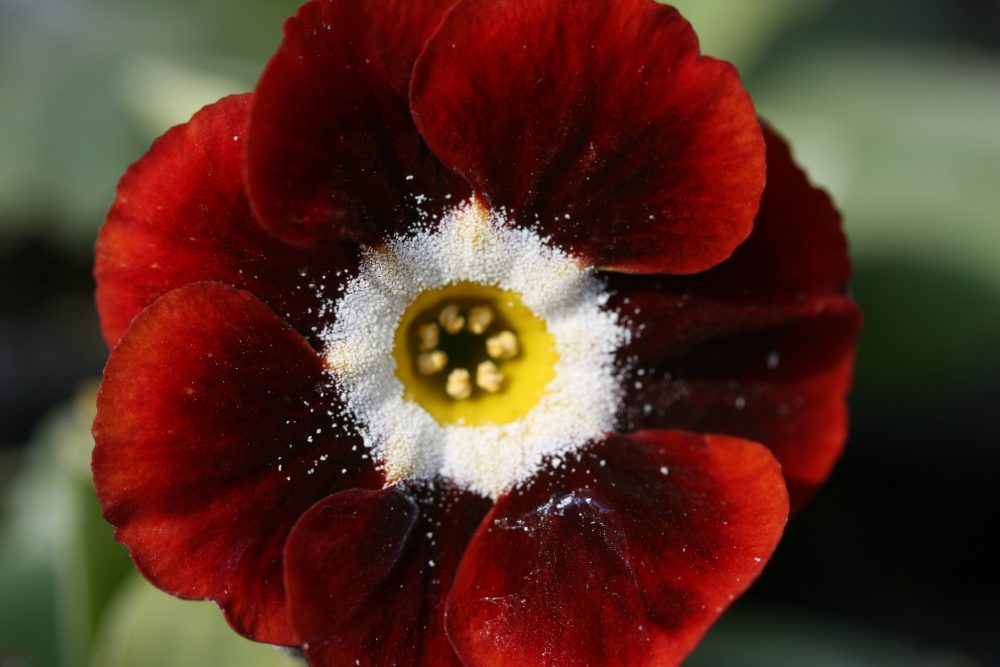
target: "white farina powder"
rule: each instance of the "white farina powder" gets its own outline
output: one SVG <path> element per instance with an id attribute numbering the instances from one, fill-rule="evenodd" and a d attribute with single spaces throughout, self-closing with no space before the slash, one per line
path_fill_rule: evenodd
<path id="1" fill-rule="evenodd" d="M 352 419 L 374 456 L 394 480 L 429 480 L 441 475 L 468 490 L 494 498 L 539 471 L 545 461 L 571 452 L 613 430 L 622 394 L 615 352 L 626 342 L 627 331 L 615 313 L 606 309 L 608 295 L 597 274 L 529 229 L 514 227 L 502 216 L 469 201 L 448 212 L 434 228 L 420 228 L 366 254 L 356 277 L 348 283 L 334 306 L 335 323 L 323 333 L 327 357 L 338 390 Z M 471 426 L 440 423 L 416 403 L 404 398 L 404 388 L 396 375 L 393 351 L 396 330 L 406 309 L 421 292 L 461 282 L 473 282 L 516 293 L 553 336 L 558 357 L 553 378 L 538 403 L 522 418 L 508 424 Z"/>

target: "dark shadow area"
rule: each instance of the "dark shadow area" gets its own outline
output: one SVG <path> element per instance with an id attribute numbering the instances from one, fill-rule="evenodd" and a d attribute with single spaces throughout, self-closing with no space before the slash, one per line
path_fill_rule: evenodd
<path id="1" fill-rule="evenodd" d="M 786 536 L 764 576 L 743 601 L 747 609 L 759 604 L 844 620 L 882 634 L 907 637 L 941 649 L 958 648 L 989 666 L 1000 660 L 996 631 L 1000 624 L 1000 572 L 992 532 L 1000 523 L 1000 505 L 997 501 L 1000 425 L 997 410 L 1000 392 L 1000 295 L 969 277 L 919 263 L 883 258 L 856 262 L 856 295 L 868 316 L 859 351 L 851 440 L 834 474 L 809 507 L 791 521 Z"/>
<path id="2" fill-rule="evenodd" d="M 0 404 L 4 405 L 0 425 L 0 448 L 23 444 L 39 420 L 54 406 L 69 399 L 82 381 L 99 378 L 108 351 L 99 334 L 97 316 L 93 304 L 93 285 L 90 256 L 71 257 L 41 240 L 34 239 L 0 247 Z"/>

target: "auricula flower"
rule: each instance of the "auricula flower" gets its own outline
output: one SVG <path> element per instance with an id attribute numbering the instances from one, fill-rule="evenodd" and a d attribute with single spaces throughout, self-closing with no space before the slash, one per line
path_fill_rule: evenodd
<path id="1" fill-rule="evenodd" d="M 731 65 L 701 56 L 691 27 L 672 8 L 647 0 L 311 0 L 286 24 L 284 40 L 252 94 L 224 98 L 165 134 L 125 175 L 97 245 L 98 308 L 111 353 L 98 399 L 93 474 L 105 516 L 145 577 L 170 594 L 217 601 L 235 631 L 258 641 L 301 648 L 311 665 L 676 665 L 685 657 L 716 618 L 757 576 L 776 547 L 788 514 L 826 478 L 843 444 L 858 311 L 844 293 L 850 270 L 838 217 L 826 195 L 810 185 L 778 135 L 760 122 Z"/>

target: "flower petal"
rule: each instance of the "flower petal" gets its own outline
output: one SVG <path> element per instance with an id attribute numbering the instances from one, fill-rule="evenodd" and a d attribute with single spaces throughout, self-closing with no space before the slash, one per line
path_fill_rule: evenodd
<path id="1" fill-rule="evenodd" d="M 845 242 L 838 215 L 826 194 L 813 186 L 795 164 L 786 144 L 767 126 L 768 182 L 752 235 L 725 263 L 696 276 L 634 276 L 607 274 L 613 307 L 630 319 L 635 335 L 623 356 L 636 359 L 641 372 L 626 404 L 625 424 L 631 429 L 672 428 L 729 433 L 769 445 L 782 463 L 795 507 L 799 507 L 828 475 L 841 452 L 846 434 L 846 396 L 850 383 L 854 349 L 860 318 L 856 307 L 843 295 L 851 271 Z"/>
<path id="2" fill-rule="evenodd" d="M 457 201 L 467 194 L 467 185 L 441 167 L 426 147 L 412 123 L 406 96 L 412 63 L 453 0 L 311 0 L 286 22 L 284 39 L 258 83 L 248 142 L 248 189 L 254 208 L 266 227 L 281 238 L 305 246 L 327 238 L 345 237 L 376 244 L 387 235 L 420 218 L 417 209 L 435 211 L 449 194 Z"/>
<path id="3" fill-rule="evenodd" d="M 489 507 L 488 501 L 469 494 L 444 490 L 412 495 L 393 486 L 379 491 L 350 490 L 337 493 L 317 503 L 296 525 L 287 543 L 285 571 L 291 621 L 302 639 L 304 650 L 312 666 L 358 665 L 460 665 L 443 631 L 443 604 L 469 538 Z"/>
<path id="4" fill-rule="evenodd" d="M 777 463 L 764 447 L 730 437 L 654 431 L 624 436 L 612 436 L 555 472 L 543 472 L 526 487 L 500 499 L 471 542 L 455 580 L 446 613 L 447 632 L 464 663 L 471 667 L 518 664 L 561 666 L 676 665 L 686 656 L 714 620 L 758 575 L 777 544 L 787 517 L 787 497 Z"/>
<path id="5" fill-rule="evenodd" d="M 761 331 L 751 330 L 675 350 L 676 355 L 645 363 L 643 376 L 629 387 L 623 421 L 630 429 L 671 428 L 727 433 L 766 444 L 781 462 L 794 509 L 802 507 L 827 477 L 840 455 L 847 435 L 847 408 L 845 398 L 851 384 L 855 342 L 861 325 L 857 308 L 845 299 L 824 303 L 822 312 Z"/>
<path id="6" fill-rule="evenodd" d="M 814 294 L 843 293 L 850 278 L 851 269 L 846 240 L 838 211 L 825 191 L 812 185 L 804 172 L 796 163 L 787 142 L 765 122 L 763 129 L 766 144 L 767 182 L 752 234 L 733 254 L 729 260 L 701 276 L 693 276 L 689 279 L 703 290 L 734 298 L 763 300 L 779 297 L 794 297 L 798 299 Z"/>
<path id="7" fill-rule="evenodd" d="M 259 641 L 291 645 L 298 641 L 287 620 L 282 574 L 282 548 L 295 521 L 311 505 L 338 487 L 381 486 L 382 480 L 369 462 L 349 450 L 359 441 L 336 431 L 329 412 L 336 409 L 322 362 L 306 341 L 251 294 L 218 283 L 194 283 L 167 293 L 138 316 L 109 359 L 98 398 L 93 465 L 95 483 L 106 519 L 116 527 L 116 538 L 128 547 L 137 566 L 156 586 L 181 597 L 215 599 L 237 631 Z"/>
<path id="8" fill-rule="evenodd" d="M 243 185 L 245 131 L 252 95 L 230 96 L 201 110 L 186 124 L 173 128 L 153 144 L 148 154 L 129 169 L 119 184 L 117 199 L 102 227 L 96 247 L 97 302 L 105 339 L 112 348 L 134 317 L 159 296 L 186 283 L 208 280 L 221 281 L 253 292 L 302 331 L 311 333 L 318 324 L 320 292 L 307 283 L 320 284 L 346 262 L 350 250 L 327 246 L 322 252 L 307 252 L 281 242 L 263 230 L 250 212 Z"/>
<path id="9" fill-rule="evenodd" d="M 410 101 L 418 128 L 435 154 L 461 175 L 496 208 L 504 207 L 524 223 L 539 221 L 543 230 L 589 263 L 629 272 L 691 273 L 704 270 L 724 260 L 750 232 L 764 184 L 764 147 L 753 105 L 730 64 L 699 56 L 698 40 L 688 24 L 674 9 L 650 0 L 552 0 L 463 0 L 449 13 L 415 65 Z"/>

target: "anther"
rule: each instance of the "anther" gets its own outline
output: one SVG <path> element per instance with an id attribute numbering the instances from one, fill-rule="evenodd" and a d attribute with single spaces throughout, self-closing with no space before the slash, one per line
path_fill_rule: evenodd
<path id="1" fill-rule="evenodd" d="M 465 327 L 465 319 L 460 313 L 459 307 L 454 304 L 449 304 L 442 309 L 438 316 L 438 320 L 443 328 L 450 334 L 457 334 Z"/>
<path id="2" fill-rule="evenodd" d="M 438 345 L 440 341 L 440 330 L 437 324 L 431 322 L 420 326 L 417 331 L 419 342 L 419 349 L 423 351 L 430 351 L 435 349 Z"/>
<path id="3" fill-rule="evenodd" d="M 468 328 L 470 332 L 477 335 L 481 335 L 485 332 L 492 322 L 494 318 L 494 314 L 492 310 L 489 306 L 476 306 L 469 311 L 468 320 Z"/>
<path id="4" fill-rule="evenodd" d="M 519 351 L 519 344 L 516 335 L 510 331 L 502 331 L 496 335 L 488 338 L 486 341 L 487 354 L 494 359 L 505 360 L 515 357 Z"/>
<path id="5" fill-rule="evenodd" d="M 485 391 L 491 393 L 497 393 L 501 388 L 503 383 L 504 377 L 495 364 L 490 361 L 484 361 L 477 365 L 476 378 L 476 385 Z"/>
<path id="6" fill-rule="evenodd" d="M 419 373 L 423 375 L 432 375 L 438 373 L 446 367 L 448 361 L 448 357 L 446 353 L 440 350 L 432 350 L 434 351 L 421 353 L 417 357 L 417 365 Z"/>
<path id="7" fill-rule="evenodd" d="M 463 400 L 469 398 L 472 392 L 472 387 L 471 376 L 468 370 L 463 368 L 455 368 L 448 376 L 445 389 L 447 394 L 452 398 L 456 400 Z"/>

